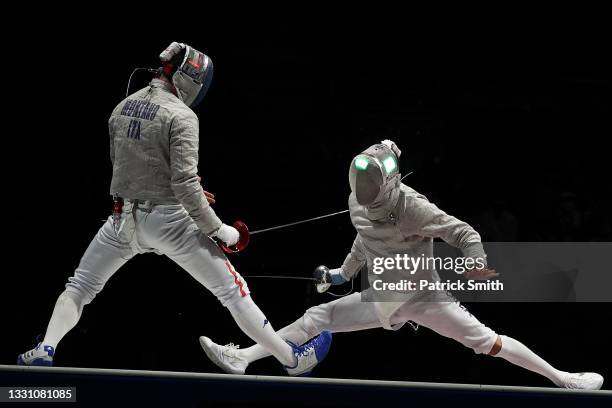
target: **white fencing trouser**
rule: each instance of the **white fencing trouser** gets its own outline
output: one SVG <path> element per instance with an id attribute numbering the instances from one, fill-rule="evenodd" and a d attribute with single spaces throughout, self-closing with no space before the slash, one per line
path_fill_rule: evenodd
<path id="1" fill-rule="evenodd" d="M 77 324 L 83 306 L 89 303 L 101 291 L 108 280 L 121 266 L 138 253 L 152 252 L 166 255 L 189 273 L 200 283 L 216 296 L 223 306 L 227 307 L 240 329 L 253 340 L 275 356 L 283 365 L 293 367 L 297 362 L 291 347 L 276 333 L 262 312 L 249 296 L 248 286 L 213 240 L 201 232 L 182 205 L 166 205 L 134 204 L 127 201 L 121 217 L 121 227 L 116 234 L 111 216 L 100 230 L 86 251 L 73 277 L 69 278 L 65 291 L 59 297 L 45 335 L 44 343 L 55 347 L 69 330 Z"/>
<path id="2" fill-rule="evenodd" d="M 407 301 L 391 316 L 390 323 L 396 328 L 407 322 L 411 321 L 428 328 L 441 335 L 453 339 L 477 353 L 486 354 L 490 353 L 498 338 L 497 334 L 478 320 L 448 294 L 444 292 L 432 292 L 424 299 Z M 355 293 L 348 296 L 308 309 L 304 315 L 293 323 L 278 331 L 280 336 L 296 344 L 302 344 L 324 330 L 335 332 L 348 332 L 383 327 L 376 311 L 375 303 L 363 301 L 361 293 Z M 516 365 L 545 376 L 559 386 L 564 386 L 564 379 L 571 374 L 556 369 L 515 339 L 502 335 L 502 348 L 496 355 Z M 239 355 L 250 363 L 270 355 L 264 348 L 256 345 L 238 351 Z"/>
<path id="3" fill-rule="evenodd" d="M 391 318 L 391 325 L 397 325 L 411 321 L 428 328 L 443 336 L 451 338 L 469 348 L 473 349 L 475 353 L 489 353 L 496 341 L 497 335 L 494 331 L 480 322 L 462 306 L 457 301 L 414 301 L 407 302 L 398 309 Z M 332 332 L 348 332 L 382 327 L 373 302 L 366 302 L 362 301 L 361 293 L 355 293 L 331 302 L 315 306 L 307 310 L 303 316 L 290 325 L 278 331 L 280 336 L 297 344 L 302 344 L 324 330 L 328 330 Z M 262 358 L 263 350 L 257 347 L 249 357 L 255 359 Z"/>
<path id="4" fill-rule="evenodd" d="M 122 217 L 122 227 L 117 235 L 114 230 L 112 216 L 106 221 L 88 247 L 79 264 L 66 286 L 66 290 L 81 309 L 93 299 L 103 288 L 105 284 L 117 270 L 136 254 L 150 252 L 168 256 L 216 296 L 222 304 L 226 307 L 249 294 L 248 286 L 213 240 L 200 231 L 182 205 L 152 205 L 140 202 L 135 209 L 131 202 L 125 201 Z"/>

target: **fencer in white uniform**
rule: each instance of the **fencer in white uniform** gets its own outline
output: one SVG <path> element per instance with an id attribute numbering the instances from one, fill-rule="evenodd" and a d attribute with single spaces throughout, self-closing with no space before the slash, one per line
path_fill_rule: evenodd
<path id="1" fill-rule="evenodd" d="M 251 298 L 248 286 L 217 245 L 213 237 L 230 246 L 236 244 L 240 236 L 236 229 L 221 222 L 208 202 L 215 199 L 203 190 L 197 173 L 199 140 L 198 118 L 191 108 L 201 101 L 212 79 L 213 65 L 209 57 L 187 45 L 174 42 L 159 56 L 163 66 L 150 85 L 130 95 L 116 106 L 109 119 L 110 149 L 113 172 L 110 192 L 115 198 L 116 211 L 106 221 L 88 247 L 79 264 L 57 301 L 44 338 L 35 348 L 18 356 L 18 365 L 52 365 L 57 344 L 77 323 L 85 305 L 90 303 L 116 271 L 135 255 L 150 252 L 168 256 L 216 296 L 231 313 L 237 324 L 251 339 L 260 344 L 280 361 L 290 375 L 299 375 L 310 371 L 326 354 L 332 340 L 329 331 L 303 345 L 289 344 L 276 333 L 264 315 Z M 213 360 L 218 356 L 208 355 Z"/>
<path id="2" fill-rule="evenodd" d="M 367 149 L 352 160 L 349 172 L 351 192 L 348 202 L 351 220 L 357 232 L 352 248 L 341 267 L 336 269 L 318 268 L 317 289 L 322 293 L 332 285 L 343 283 L 355 277 L 362 268 L 367 268 L 370 284 L 381 276 L 373 273 L 374 258 L 394 258 L 398 255 L 433 257 L 433 239 L 439 238 L 462 251 L 464 257 L 478 261 L 485 267 L 464 273 L 465 279 L 484 280 L 497 276 L 496 272 L 486 268 L 486 257 L 479 234 L 468 224 L 444 212 L 413 189 L 401 183 L 398 160 L 402 151 L 391 141 L 386 140 Z M 595 373 L 573 373 L 557 370 L 518 341 L 508 336 L 497 334 L 470 313 L 446 291 L 407 291 L 403 292 L 375 291 L 370 287 L 365 292 L 352 294 L 334 301 L 313 307 L 293 323 L 278 332 L 282 337 L 296 344 L 301 344 L 325 330 L 333 332 L 347 332 L 375 328 L 397 330 L 405 323 L 410 321 L 453 339 L 479 353 L 500 357 L 512 363 L 545 376 L 559 387 L 583 389 L 600 389 L 604 377 Z M 218 345 L 206 338 L 206 347 L 231 355 L 245 366 L 270 354 L 258 344 L 245 349 Z M 433 283 L 440 280 L 436 269 L 401 270 L 391 268 L 383 272 L 388 276 L 414 281 L 425 280 Z"/>

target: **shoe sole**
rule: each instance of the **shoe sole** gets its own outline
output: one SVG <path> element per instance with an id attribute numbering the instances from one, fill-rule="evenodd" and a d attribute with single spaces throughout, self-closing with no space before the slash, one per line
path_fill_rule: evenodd
<path id="1" fill-rule="evenodd" d="M 290 374 L 288 371 L 287 374 L 291 377 L 310 377 L 312 374 L 313 369 L 310 370 L 299 374 Z"/>
<path id="2" fill-rule="evenodd" d="M 53 366 L 53 362 L 52 360 L 50 361 L 43 358 L 39 358 L 35 359 L 29 364 L 26 363 L 21 354 L 17 358 L 17 365 L 22 366 L 42 366 L 51 367 Z"/>
<path id="3" fill-rule="evenodd" d="M 243 375 L 245 371 L 234 370 L 227 368 L 209 348 L 206 344 L 207 341 L 211 343 L 213 341 L 203 335 L 199 339 L 200 344 L 203 350 L 209 359 L 225 372 L 229 374 L 239 375 Z"/>
<path id="4" fill-rule="evenodd" d="M 32 361 L 33 362 L 29 365 L 34 366 L 45 366 L 49 367 L 53 366 L 53 362 L 42 358 L 39 358 Z"/>

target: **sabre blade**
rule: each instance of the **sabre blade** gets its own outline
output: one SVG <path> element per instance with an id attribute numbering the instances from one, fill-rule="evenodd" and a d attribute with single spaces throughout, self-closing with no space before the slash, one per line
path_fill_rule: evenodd
<path id="1" fill-rule="evenodd" d="M 243 277 L 248 278 L 261 278 L 282 279 L 288 279 L 301 280 L 305 280 L 316 281 L 317 279 L 310 277 L 300 277 L 292 276 L 272 275 L 242 275 Z"/>
<path id="2" fill-rule="evenodd" d="M 349 212 L 348 208 L 347 210 L 338 211 L 328 214 L 307 219 L 285 224 L 280 225 L 262 229 L 250 231 L 250 235 L 254 235 L 260 233 L 281 229 L 314 221 L 334 216 L 342 214 Z M 400 181 L 401 181 L 414 172 L 412 171 L 402 177 Z"/>
<path id="3" fill-rule="evenodd" d="M 301 224 L 314 221 L 325 218 L 349 212 L 348 208 L 347 210 L 344 210 L 324 215 L 303 220 L 290 223 L 253 231 L 250 232 L 250 235 L 252 235 L 264 232 L 280 229 Z"/>

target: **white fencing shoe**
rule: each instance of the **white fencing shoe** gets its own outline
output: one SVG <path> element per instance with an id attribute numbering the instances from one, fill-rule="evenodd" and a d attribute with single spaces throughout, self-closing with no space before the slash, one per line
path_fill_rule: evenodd
<path id="1" fill-rule="evenodd" d="M 588 372 L 583 372 L 579 373 L 571 373 L 565 380 L 563 384 L 563 388 L 573 389 L 594 390 L 598 390 L 603 386 L 604 378 L 600 374 Z"/>
<path id="2" fill-rule="evenodd" d="M 202 335 L 199 339 L 200 344 L 209 359 L 213 362 L 225 372 L 232 374 L 244 374 L 248 364 L 246 360 L 237 356 L 237 349 L 240 347 L 231 343 L 225 346 L 222 346 L 215 343 L 209 338 Z"/>
<path id="3" fill-rule="evenodd" d="M 17 358 L 17 365 L 40 366 L 53 366 L 53 358 L 55 351 L 53 347 L 46 345 L 41 344 L 43 343 L 38 343 L 38 345 L 33 349 L 21 354 Z"/>

